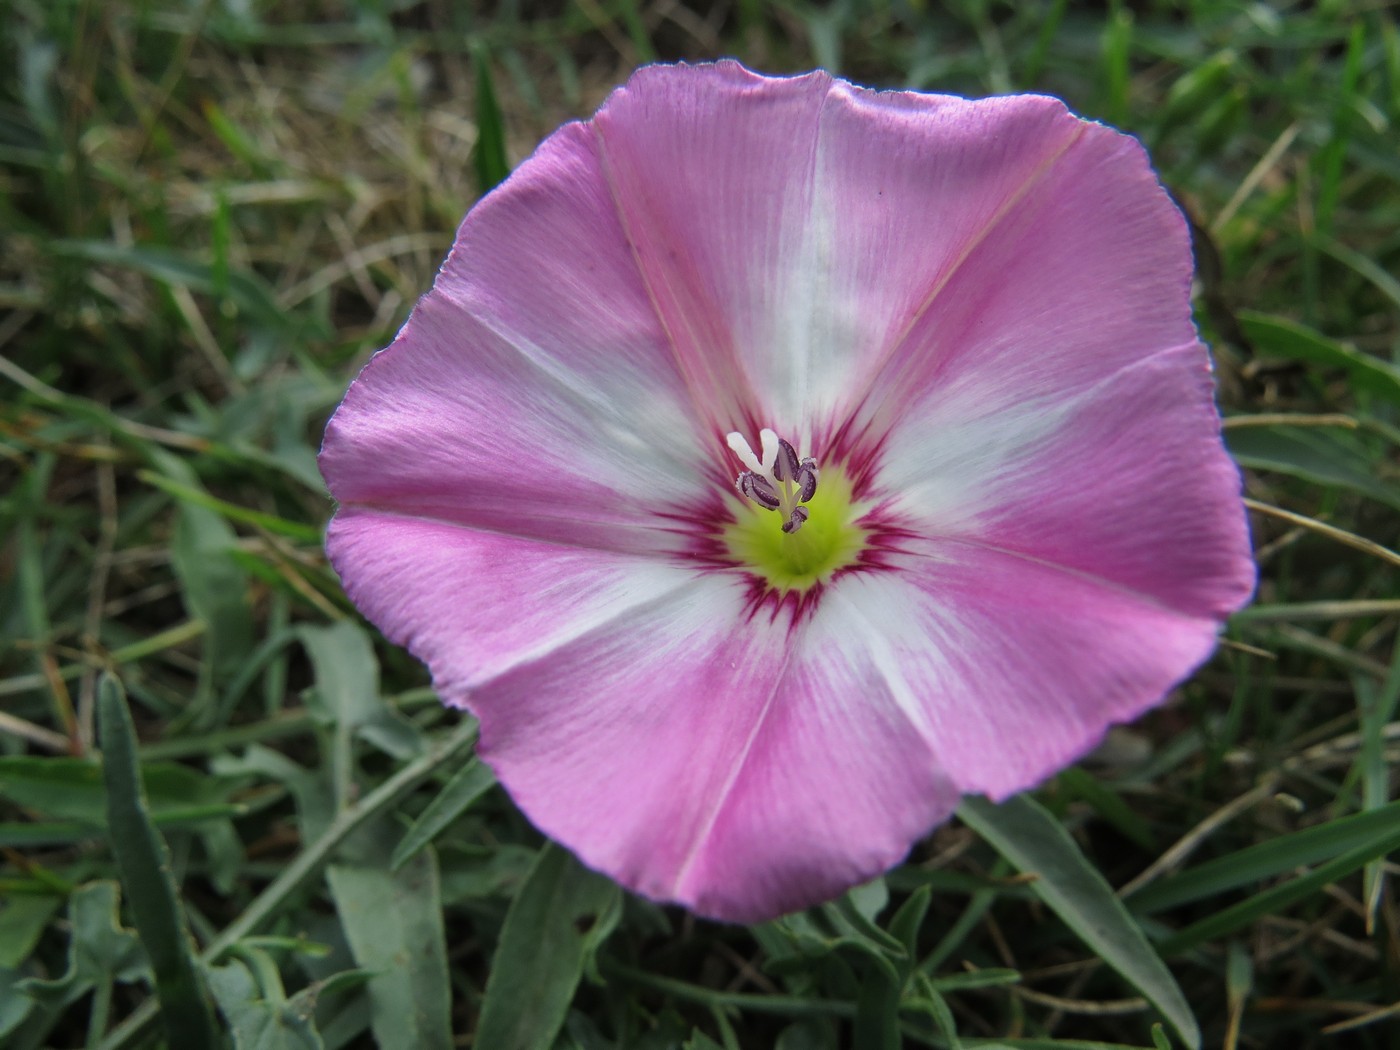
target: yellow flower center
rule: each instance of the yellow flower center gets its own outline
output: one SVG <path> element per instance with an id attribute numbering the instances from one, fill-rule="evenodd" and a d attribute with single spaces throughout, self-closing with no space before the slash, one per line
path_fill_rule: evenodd
<path id="1" fill-rule="evenodd" d="M 809 514 L 799 530 L 784 532 L 782 516 L 746 499 L 736 514 L 736 520 L 723 528 L 722 539 L 734 562 L 757 575 L 778 591 L 805 591 L 817 584 L 827 582 L 835 572 L 856 562 L 867 543 L 867 531 L 855 523 L 861 512 L 854 500 L 851 484 L 839 468 L 822 467 L 820 483 L 806 507 Z"/>

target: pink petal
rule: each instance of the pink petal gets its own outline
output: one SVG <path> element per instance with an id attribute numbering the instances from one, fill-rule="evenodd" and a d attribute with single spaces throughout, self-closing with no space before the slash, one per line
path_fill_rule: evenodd
<path id="1" fill-rule="evenodd" d="M 833 82 L 825 72 L 784 79 L 761 77 L 730 61 L 712 65 L 647 67 L 637 72 L 592 121 L 618 208 L 645 281 L 691 389 L 696 409 L 722 430 L 799 422 L 794 405 L 765 403 L 775 373 L 803 363 L 788 353 L 791 341 L 774 322 L 788 318 L 799 303 L 784 299 L 800 257 L 812 203 L 812 161 L 819 129 L 818 115 Z"/>
<path id="2" fill-rule="evenodd" d="M 868 427 L 877 439 L 897 419 L 919 410 L 917 402 L 958 384 L 974 383 L 1003 406 L 1035 404 L 1075 394 L 1156 352 L 1198 343 L 1190 312 L 1191 252 L 1185 221 L 1155 178 L 1142 147 L 1131 137 L 1072 116 L 1054 99 L 1028 97 L 947 104 L 932 131 L 927 117 L 912 110 L 894 118 L 884 97 L 861 94 L 839 112 L 844 165 L 836 181 L 845 191 L 839 236 L 857 258 L 892 257 L 914 282 L 875 283 L 860 308 L 895 319 L 849 406 L 857 433 Z M 862 194 L 878 193 L 884 211 L 852 207 Z M 890 148 L 899 134 L 916 144 L 904 150 Z M 934 184 L 920 177 L 927 165 L 941 173 Z"/>
<path id="3" fill-rule="evenodd" d="M 998 800 L 1035 785 L 1094 746 L 1111 724 L 1131 719 L 1156 703 L 1214 650 L 1218 625 L 1212 617 L 1187 615 L 1093 577 L 1019 555 L 960 541 L 914 541 L 894 572 L 847 576 L 833 598 L 852 610 L 850 633 L 864 629 L 863 640 L 881 669 L 886 685 L 944 773 L 961 793 L 982 793 Z"/>
<path id="4" fill-rule="evenodd" d="M 375 356 L 357 379 L 327 429 L 320 465 L 341 504 L 379 506 L 468 525 L 586 545 L 653 550 L 669 541 L 644 534 L 657 525 L 656 512 L 695 496 L 701 479 L 729 472 L 721 435 L 699 429 L 681 376 L 619 223 L 591 135 L 584 125 L 570 125 L 549 139 L 511 179 L 469 214 L 440 276 L 391 347 Z"/>
<path id="5" fill-rule="evenodd" d="M 747 582 L 739 574 L 697 574 L 662 562 L 461 529 L 449 524 L 351 508 L 335 516 L 327 546 L 354 602 L 393 640 L 427 663 L 443 699 L 470 709 L 482 719 L 481 753 L 531 820 L 594 867 L 644 895 L 687 903 L 702 914 L 733 921 L 756 921 L 826 899 L 898 862 L 914 840 L 953 809 L 958 798 L 896 705 L 885 701 L 877 667 L 838 617 L 829 614 L 794 630 L 784 618 L 749 618 Z"/>
<path id="6" fill-rule="evenodd" d="M 1241 501 L 1239 472 L 1221 444 L 1207 360 L 1201 347 L 1194 343 L 1152 355 L 1072 397 L 1034 401 L 1006 409 L 1001 391 L 976 384 L 952 384 L 895 427 L 883 452 L 877 490 L 922 535 L 954 538 L 1012 552 L 1094 578 L 1190 616 L 1221 621 L 1248 601 L 1256 575 Z"/>
<path id="7" fill-rule="evenodd" d="M 517 664 L 537 660 L 588 632 L 686 589 L 694 577 L 693 571 L 664 561 L 461 527 L 454 524 L 387 511 L 350 507 L 340 509 L 328 527 L 327 550 L 351 600 L 390 640 L 407 648 L 432 669 L 436 688 L 448 701 L 475 709 L 468 691 Z"/>
<path id="8" fill-rule="evenodd" d="M 1038 334 L 1052 336 L 1067 317 L 1074 337 L 1067 346 L 1015 345 L 1017 353 L 1039 353 L 1044 371 L 1060 368 L 1062 354 L 1100 369 L 1131 360 L 1143 344 L 1160 349 L 1194 337 L 1176 294 L 1162 295 L 1161 273 L 1184 275 L 1184 229 L 1133 140 L 1071 116 L 1055 99 L 1032 96 L 978 100 L 865 91 L 820 73 L 784 80 L 761 78 L 730 62 L 711 66 L 645 68 L 612 97 L 594 121 L 617 202 L 648 286 L 686 374 L 707 404 L 724 404 L 727 389 L 752 389 L 757 406 L 729 405 L 730 416 L 755 411 L 758 422 L 808 438 L 816 427 L 864 408 L 867 423 L 891 391 L 915 396 L 938 370 L 969 347 L 965 327 L 1001 320 L 976 312 L 988 293 L 960 276 L 974 264 L 999 287 L 1008 261 L 1018 263 L 1015 278 L 1036 282 L 1020 319 L 1073 292 Z M 1147 286 L 1124 301 L 1117 286 L 1154 273 Z M 1115 323 L 1086 341 L 1082 332 L 1101 324 L 1105 299 Z M 948 333 L 933 316 L 950 310 L 962 328 Z M 1085 382 L 1093 370 L 1080 367 L 1067 381 Z M 1127 342 L 1123 322 L 1137 310 Z M 1013 284 L 1003 298 L 1026 294 Z"/>
<path id="9" fill-rule="evenodd" d="M 813 620 L 794 630 L 784 617 L 745 619 L 745 587 L 733 577 L 708 576 L 676 594 L 628 614 L 474 688 L 469 701 L 482 718 L 481 752 L 532 822 L 590 864 L 643 895 L 686 904 L 701 914 L 731 921 L 758 921 L 829 898 L 897 863 L 916 839 L 956 806 L 957 795 L 896 703 L 890 702 L 862 637 L 851 641 L 843 618 L 820 609 Z"/>
<path id="10" fill-rule="evenodd" d="M 1192 618 L 1075 572 L 957 541 L 916 542 L 892 571 L 847 575 L 826 592 L 811 618 L 793 627 L 786 615 L 749 617 L 743 578 L 726 574 L 695 575 L 663 563 L 463 530 L 445 524 L 353 510 L 337 516 L 328 541 L 334 562 L 374 567 L 353 578 L 351 596 L 390 636 L 426 661 L 444 698 L 472 709 L 482 720 L 481 752 L 536 826 L 630 888 L 722 920 L 757 921 L 823 900 L 891 866 L 968 791 L 1001 797 L 1036 783 L 1095 744 L 1109 724 L 1128 719 L 1154 703 L 1213 648 L 1215 620 Z"/>

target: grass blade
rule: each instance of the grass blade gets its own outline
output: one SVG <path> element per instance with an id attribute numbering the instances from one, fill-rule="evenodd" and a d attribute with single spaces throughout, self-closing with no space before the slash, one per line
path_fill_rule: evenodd
<path id="1" fill-rule="evenodd" d="M 1385 840 L 1400 821 L 1400 801 L 1385 806 L 1275 838 L 1215 859 L 1149 886 L 1127 898 L 1129 906 L 1135 914 L 1147 915 L 1212 896 L 1292 870 L 1304 865 L 1328 861 L 1352 850 L 1367 848 L 1368 844 Z"/>
<path id="2" fill-rule="evenodd" d="M 1390 768 L 1385 753 L 1385 728 L 1391 721 L 1400 702 L 1400 641 L 1396 641 L 1396 649 L 1386 681 L 1380 688 L 1363 676 L 1354 676 L 1354 683 L 1359 709 L 1362 741 L 1357 760 L 1361 779 L 1363 810 L 1371 812 L 1384 808 L 1390 801 Z M 1382 858 L 1367 863 L 1363 878 L 1363 903 L 1367 935 L 1374 935 L 1385 887 L 1385 866 Z"/>
<path id="3" fill-rule="evenodd" d="M 230 947 L 262 926 L 314 875 L 326 864 L 333 852 L 358 830 L 396 804 L 419 783 L 444 764 L 453 760 L 477 739 L 477 726 L 473 720 L 464 720 L 425 753 L 338 815 L 316 841 L 302 851 L 252 902 L 243 912 L 208 944 L 201 956 L 203 963 L 217 962 Z M 100 1050 L 121 1050 L 141 1037 L 154 1018 L 154 1010 L 148 1002 L 131 1014 L 101 1045 Z"/>
<path id="4" fill-rule="evenodd" d="M 176 1047 L 218 1047 L 220 1043 L 214 1019 L 200 979 L 186 922 L 179 904 L 167 850 L 152 823 L 141 788 L 134 727 L 117 679 L 105 674 L 99 686 L 99 722 L 112 849 L 142 943 L 150 959 L 170 1045 Z"/>
<path id="5" fill-rule="evenodd" d="M 1356 389 L 1366 391 L 1400 405 L 1400 369 L 1380 358 L 1333 340 L 1306 326 L 1287 318 L 1251 311 L 1239 311 L 1238 320 L 1242 331 L 1257 351 L 1266 356 L 1281 358 L 1330 369 L 1342 370 Z"/>
<path id="6" fill-rule="evenodd" d="M 483 48 L 475 54 L 476 77 L 476 118 L 478 138 L 473 152 L 479 193 L 483 196 L 506 178 L 511 173 L 506 151 L 504 123 L 494 88 L 493 77 L 488 57 Z"/>
<path id="7" fill-rule="evenodd" d="M 492 770 L 475 758 L 456 772 L 438 795 L 429 805 L 405 834 L 393 853 L 390 864 L 395 872 L 426 846 L 496 782 Z"/>
<path id="8" fill-rule="evenodd" d="M 1400 848 L 1400 830 L 1392 823 L 1388 831 L 1362 847 L 1352 850 L 1317 868 L 1308 874 L 1274 887 L 1189 926 L 1161 942 L 1160 949 L 1166 955 L 1188 950 L 1207 940 L 1225 936 L 1249 925 L 1262 916 L 1281 913 L 1294 904 L 1314 894 L 1333 882 L 1354 872 L 1373 860 Z"/>
<path id="9" fill-rule="evenodd" d="M 1098 870 L 1092 866 L 1057 820 L 1030 797 L 1020 795 L 997 807 L 981 797 L 964 798 L 958 815 L 1019 870 L 1038 876 L 1030 888 L 1096 953 L 1149 999 L 1191 1050 L 1200 1050 L 1201 1036 L 1190 1007 L 1172 975 Z"/>

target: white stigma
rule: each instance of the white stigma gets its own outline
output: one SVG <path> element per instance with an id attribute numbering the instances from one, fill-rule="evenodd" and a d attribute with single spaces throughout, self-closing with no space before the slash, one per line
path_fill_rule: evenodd
<path id="1" fill-rule="evenodd" d="M 809 502 L 816 490 L 818 471 L 815 460 L 810 457 L 799 459 L 792 445 L 780 438 L 770 429 L 765 428 L 760 431 L 762 459 L 757 456 L 741 432 L 732 432 L 727 435 L 727 444 L 747 469 L 736 478 L 736 485 L 742 495 L 764 509 L 780 511 L 783 531 L 790 534 L 799 530 L 808 517 L 807 509 L 800 505 Z"/>
<path id="2" fill-rule="evenodd" d="M 755 455 L 744 436 L 737 431 L 727 434 L 727 444 L 733 450 L 745 467 L 756 473 L 763 474 L 767 472 L 761 462 Z M 772 433 L 766 430 L 761 433 Z"/>

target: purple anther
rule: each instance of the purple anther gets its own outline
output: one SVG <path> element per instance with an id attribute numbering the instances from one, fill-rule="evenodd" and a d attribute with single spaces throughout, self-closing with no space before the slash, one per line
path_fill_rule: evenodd
<path id="1" fill-rule="evenodd" d="M 800 466 L 798 457 L 792 445 L 783 439 L 778 438 L 778 453 L 773 468 L 774 477 L 779 481 L 791 481 L 796 479 Z"/>
<path id="2" fill-rule="evenodd" d="M 777 510 L 781 503 L 780 497 L 768 480 L 755 472 L 748 471 L 739 475 L 736 482 L 740 492 L 746 497 L 763 507 L 770 510 Z"/>
<path id="3" fill-rule="evenodd" d="M 808 517 L 808 511 L 803 507 L 799 506 L 794 509 L 789 518 L 782 526 L 782 532 L 789 534 L 796 533 L 802 526 Z"/>
<path id="4" fill-rule="evenodd" d="M 803 465 L 798 472 L 796 480 L 799 488 L 799 501 L 803 503 L 810 501 L 816 490 L 818 477 L 815 465 L 809 466 L 813 461 L 808 459 L 803 461 Z"/>

